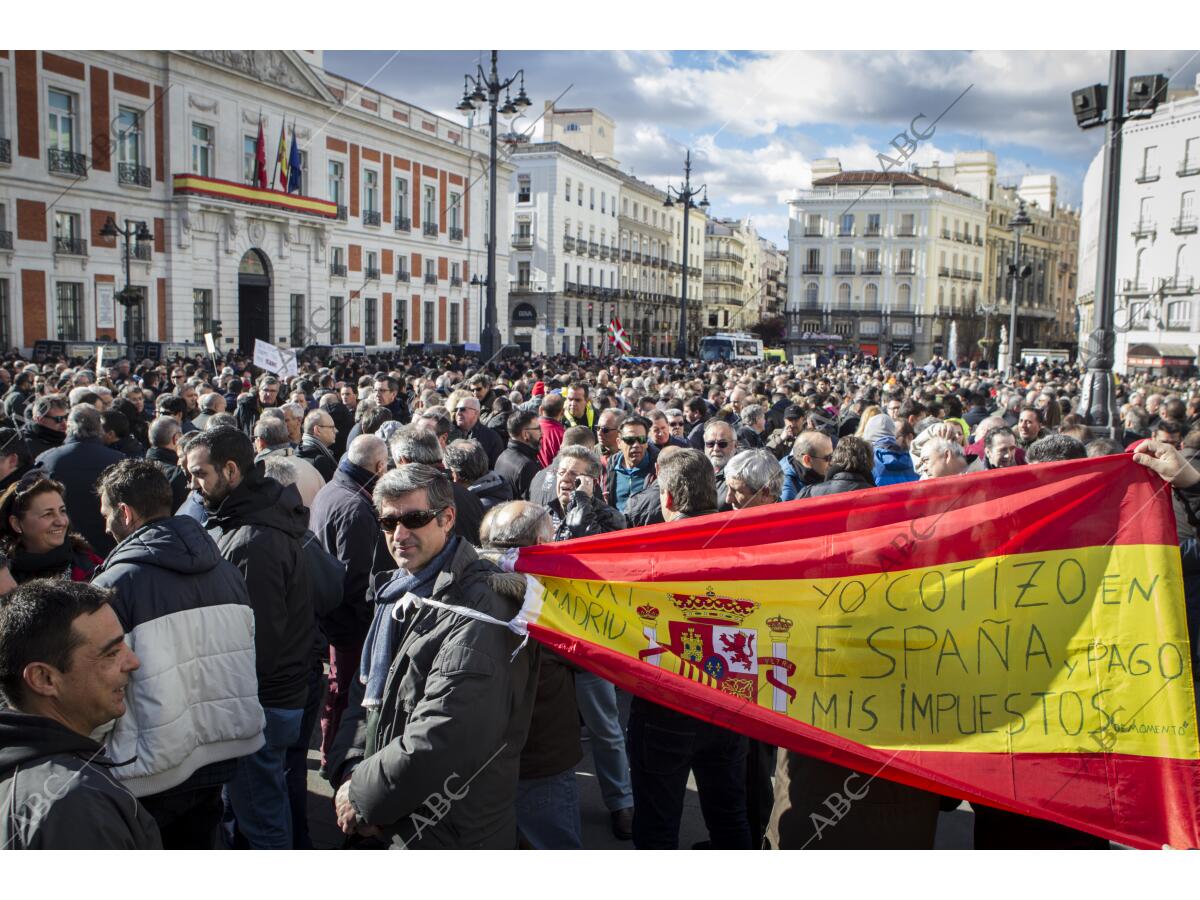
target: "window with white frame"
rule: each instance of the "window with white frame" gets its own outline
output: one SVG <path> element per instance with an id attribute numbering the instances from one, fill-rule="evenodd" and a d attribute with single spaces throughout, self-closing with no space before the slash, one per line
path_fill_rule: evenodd
<path id="1" fill-rule="evenodd" d="M 375 346 L 378 342 L 378 319 L 377 298 L 371 297 L 364 298 L 364 316 L 365 328 L 364 343 L 369 346 Z"/>
<path id="2" fill-rule="evenodd" d="M 211 331 L 212 313 L 212 289 L 193 289 L 193 341 L 201 345 L 204 341 L 204 334 Z"/>
<path id="3" fill-rule="evenodd" d="M 423 309 L 422 338 L 423 342 L 428 343 L 435 342 L 434 331 L 434 303 L 431 301 L 425 301 Z"/>
<path id="4" fill-rule="evenodd" d="M 810 282 L 806 287 L 805 299 L 807 308 L 814 308 L 818 306 L 819 300 L 819 288 L 817 282 Z"/>
<path id="5" fill-rule="evenodd" d="M 138 166 L 142 165 L 142 113 L 138 110 L 126 107 L 120 107 L 118 114 L 117 155 L 119 164 Z"/>
<path id="6" fill-rule="evenodd" d="M 81 341 L 83 334 L 83 284 L 79 282 L 58 282 L 56 288 L 57 340 Z"/>
<path id="7" fill-rule="evenodd" d="M 78 126 L 78 95 L 57 89 L 50 89 L 48 93 L 48 127 L 47 144 L 50 149 L 65 152 L 75 152 L 79 142 Z"/>
<path id="8" fill-rule="evenodd" d="M 438 221 L 436 201 L 436 191 L 433 185 L 425 185 L 423 188 L 423 214 L 425 223 L 436 225 Z"/>
<path id="9" fill-rule="evenodd" d="M 243 180 L 248 184 L 253 184 L 256 168 L 257 146 L 257 140 L 255 136 L 247 135 L 243 135 Z"/>
<path id="10" fill-rule="evenodd" d="M 409 194 L 409 189 L 408 178 L 397 176 L 394 180 L 394 187 L 396 206 L 396 211 L 397 225 L 399 226 L 402 221 L 406 222 L 410 220 Z"/>
<path id="11" fill-rule="evenodd" d="M 369 213 L 378 213 L 379 209 L 379 194 L 378 181 L 379 177 L 377 172 L 367 168 L 364 172 L 363 202 L 364 212 Z"/>
<path id="12" fill-rule="evenodd" d="M 851 297 L 851 288 L 849 284 L 842 282 L 838 288 L 838 302 L 841 307 L 846 308 L 849 306 Z"/>
<path id="13" fill-rule="evenodd" d="M 570 202 L 571 196 L 572 183 L 570 178 L 565 178 L 565 198 L 567 202 Z"/>
<path id="14" fill-rule="evenodd" d="M 344 179 L 344 163 L 337 160 L 328 160 L 327 165 L 327 189 L 329 201 L 338 206 L 345 206 Z"/>
<path id="15" fill-rule="evenodd" d="M 449 228 L 456 232 L 461 231 L 462 225 L 462 207 L 461 194 L 456 192 L 450 192 L 448 209 L 449 217 Z"/>
<path id="16" fill-rule="evenodd" d="M 1168 304 L 1167 311 L 1167 327 L 1178 328 L 1189 326 L 1191 322 L 1191 301 L 1175 301 Z"/>
<path id="17" fill-rule="evenodd" d="M 530 203 L 532 198 L 531 189 L 531 176 L 527 174 L 519 174 L 518 179 L 517 203 Z"/>
<path id="18" fill-rule="evenodd" d="M 343 322 L 344 300 L 343 296 L 329 296 L 329 340 L 331 344 L 339 344 L 344 342 Z"/>
<path id="19" fill-rule="evenodd" d="M 459 302 L 451 302 L 449 306 L 449 327 L 448 342 L 452 344 L 458 343 L 460 339 L 460 327 L 461 305 Z"/>
<path id="20" fill-rule="evenodd" d="M 192 173 L 203 177 L 212 177 L 215 173 L 214 134 L 214 127 L 201 123 L 193 122 L 191 132 L 191 167 Z"/>

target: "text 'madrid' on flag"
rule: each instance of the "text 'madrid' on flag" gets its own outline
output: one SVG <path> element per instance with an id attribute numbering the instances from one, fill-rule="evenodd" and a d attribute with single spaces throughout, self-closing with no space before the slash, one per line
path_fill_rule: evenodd
<path id="1" fill-rule="evenodd" d="M 1181 568 L 1169 487 L 1126 455 L 1012 468 L 767 506 L 519 550 L 514 568 L 531 576 L 523 613 L 534 637 L 584 667 L 647 699 L 790 750 L 931 791 L 1061 823 L 1137 847 L 1200 847 L 1200 750 Z"/>

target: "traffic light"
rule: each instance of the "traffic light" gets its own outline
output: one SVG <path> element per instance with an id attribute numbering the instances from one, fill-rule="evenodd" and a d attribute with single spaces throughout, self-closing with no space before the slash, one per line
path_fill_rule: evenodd
<path id="1" fill-rule="evenodd" d="M 222 321 L 214 318 L 211 322 L 210 331 L 213 337 L 214 344 L 219 344 L 222 337 Z"/>
<path id="2" fill-rule="evenodd" d="M 407 336 L 402 315 L 395 318 L 393 326 L 393 335 L 395 343 L 400 346 L 404 346 L 407 341 Z"/>

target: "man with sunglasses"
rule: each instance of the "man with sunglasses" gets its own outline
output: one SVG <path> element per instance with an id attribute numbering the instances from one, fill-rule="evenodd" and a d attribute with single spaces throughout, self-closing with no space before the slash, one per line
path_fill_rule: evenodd
<path id="1" fill-rule="evenodd" d="M 375 508 L 397 571 L 376 577 L 373 588 L 377 610 L 363 655 L 363 704 L 352 704 L 342 721 L 342 735 L 355 735 L 343 760 L 333 760 L 337 822 L 344 832 L 385 836 L 395 848 L 514 849 L 518 840 L 515 809 L 520 755 L 527 736 L 538 682 L 532 654 L 521 650 L 521 638 L 505 626 L 520 610 L 525 584 L 479 558 L 472 545 L 454 535 L 456 508 L 449 478 L 429 465 L 405 464 L 384 476 L 374 490 Z"/>
<path id="2" fill-rule="evenodd" d="M 508 415 L 506 423 L 509 439 L 507 447 L 497 460 L 493 471 L 507 481 L 512 490 L 512 496 L 517 499 L 527 499 L 530 485 L 534 477 L 541 468 L 538 463 L 538 456 L 542 435 L 537 413 L 529 410 L 520 409 Z"/>
<path id="3" fill-rule="evenodd" d="M 621 452 L 610 457 L 606 470 L 604 492 L 609 504 L 624 514 L 631 498 L 655 481 L 655 459 L 658 451 L 648 444 L 650 422 L 642 416 L 634 416 L 621 423 L 619 440 Z"/>
<path id="4" fill-rule="evenodd" d="M 823 431 L 807 430 L 802 432 L 796 437 L 789 457 L 782 461 L 784 476 L 784 485 L 780 500 L 789 501 L 801 496 L 807 496 L 807 489 L 823 482 L 828 472 L 833 450 L 832 439 Z"/>
<path id="5" fill-rule="evenodd" d="M 706 423 L 703 434 L 704 452 L 712 465 L 717 486 L 718 508 L 725 509 L 728 490 L 725 480 L 724 471 L 725 466 L 738 451 L 736 435 L 732 425 L 717 418 Z"/>
<path id="6" fill-rule="evenodd" d="M 473 397 L 464 397 L 456 402 L 453 415 L 457 433 L 451 433 L 450 439 L 473 439 L 483 447 L 488 456 L 489 466 L 494 469 L 499 458 L 505 447 L 499 436 L 481 420 L 481 408 L 480 401 Z"/>
<path id="7" fill-rule="evenodd" d="M 57 394 L 47 394 L 37 398 L 28 410 L 27 420 L 21 431 L 31 456 L 35 459 L 42 453 L 61 446 L 65 439 L 67 417 L 69 408 L 67 398 Z"/>

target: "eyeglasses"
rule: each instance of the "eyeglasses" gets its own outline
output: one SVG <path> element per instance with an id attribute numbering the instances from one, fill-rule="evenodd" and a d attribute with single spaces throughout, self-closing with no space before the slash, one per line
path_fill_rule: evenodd
<path id="1" fill-rule="evenodd" d="M 598 429 L 600 433 L 607 433 L 620 430 L 618 427 L 606 426 L 600 426 Z"/>
<path id="2" fill-rule="evenodd" d="M 717 441 L 705 441 L 703 445 L 707 448 L 714 448 L 725 449 L 729 447 L 731 442 L 728 440 L 719 440 Z"/>
<path id="3" fill-rule="evenodd" d="M 474 407 L 467 406 L 463 406 L 459 406 L 454 409 L 454 411 L 457 415 L 457 413 L 471 411 L 475 411 Z"/>
<path id="4" fill-rule="evenodd" d="M 669 422 L 671 428 L 678 427 L 682 428 L 685 427 L 685 422 L 682 420 L 673 420 Z"/>
<path id="5" fill-rule="evenodd" d="M 68 417 L 67 415 L 61 415 L 57 416 L 51 415 L 47 415 L 42 418 L 47 419 L 56 423 L 60 424 L 66 421 Z"/>
<path id="6" fill-rule="evenodd" d="M 384 532 L 393 533 L 398 525 L 403 525 L 405 529 L 411 531 L 418 530 L 426 526 L 444 510 L 440 509 L 430 510 L 417 510 L 406 512 L 397 516 L 385 516 L 379 517 L 379 523 Z"/>
<path id="7" fill-rule="evenodd" d="M 489 389 L 484 385 L 476 385 L 471 390 L 476 393 L 481 392 L 485 392 Z"/>
<path id="8" fill-rule="evenodd" d="M 647 444 L 647 436 L 631 435 L 621 435 L 620 440 L 624 443 L 629 446 Z"/>
<path id="9" fill-rule="evenodd" d="M 832 454 L 824 456 L 818 456 L 814 455 L 810 458 L 817 461 L 829 462 L 832 458 Z"/>

